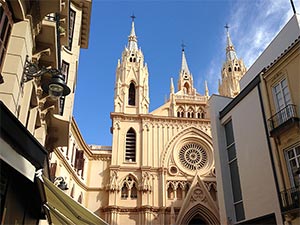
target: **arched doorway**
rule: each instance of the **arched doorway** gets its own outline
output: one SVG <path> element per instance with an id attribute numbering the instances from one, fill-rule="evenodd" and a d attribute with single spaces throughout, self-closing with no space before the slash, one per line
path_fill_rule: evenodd
<path id="1" fill-rule="evenodd" d="M 199 214 L 196 215 L 192 218 L 188 224 L 189 225 L 208 225 L 208 223 L 207 223 L 203 220 Z"/>

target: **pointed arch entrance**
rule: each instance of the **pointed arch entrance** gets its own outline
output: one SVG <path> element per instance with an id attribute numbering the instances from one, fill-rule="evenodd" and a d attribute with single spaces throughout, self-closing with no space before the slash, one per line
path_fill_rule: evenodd
<path id="1" fill-rule="evenodd" d="M 179 224 L 194 225 L 215 225 L 220 224 L 219 220 L 213 212 L 203 205 L 202 204 L 198 204 L 194 206 L 191 209 L 186 212 L 181 221 L 180 219 L 176 222 L 179 222 Z"/>
<path id="2" fill-rule="evenodd" d="M 208 223 L 203 220 L 203 218 L 198 214 L 196 215 L 192 218 L 188 224 L 189 225 L 208 225 Z"/>

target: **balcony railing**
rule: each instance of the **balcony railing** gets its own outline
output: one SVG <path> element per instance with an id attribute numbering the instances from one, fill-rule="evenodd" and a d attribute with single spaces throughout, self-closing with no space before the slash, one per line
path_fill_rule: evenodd
<path id="1" fill-rule="evenodd" d="M 281 192 L 281 197 L 282 211 L 285 212 L 291 210 L 299 209 L 300 205 L 300 188 L 298 187 L 294 188 L 292 188 Z"/>
<path id="2" fill-rule="evenodd" d="M 289 104 L 284 108 L 271 117 L 268 121 L 269 121 L 269 125 L 271 134 L 272 136 L 272 132 L 281 125 L 285 123 L 291 119 L 296 118 L 299 120 L 299 118 L 297 118 L 296 106 L 292 104 Z"/>

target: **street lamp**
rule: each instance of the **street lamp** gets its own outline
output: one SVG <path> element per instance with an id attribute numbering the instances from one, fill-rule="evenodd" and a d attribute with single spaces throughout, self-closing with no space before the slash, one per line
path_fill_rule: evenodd
<path id="1" fill-rule="evenodd" d="M 63 177 L 59 176 L 61 177 L 56 177 L 54 181 L 60 180 L 60 181 L 57 186 L 59 188 L 64 191 L 64 190 L 68 190 L 70 188 L 68 188 L 66 183 Z"/>
<path id="2" fill-rule="evenodd" d="M 41 77 L 45 75 L 46 74 L 50 74 L 51 78 L 49 82 L 46 82 L 42 84 L 42 88 L 44 92 L 48 94 L 52 97 L 54 98 L 58 98 L 62 96 L 65 96 L 69 94 L 71 90 L 70 89 L 66 84 L 63 76 L 59 70 L 54 68 L 47 69 L 46 67 L 39 68 L 37 64 L 30 62 L 27 57 L 26 60 L 24 67 L 24 73 L 23 71 L 24 76 L 24 81 L 37 77 Z"/>

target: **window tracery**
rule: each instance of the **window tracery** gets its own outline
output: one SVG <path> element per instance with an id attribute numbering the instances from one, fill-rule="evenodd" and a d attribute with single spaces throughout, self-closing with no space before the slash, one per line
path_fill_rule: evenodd
<path id="1" fill-rule="evenodd" d="M 137 199 L 138 195 L 137 183 L 135 179 L 131 176 L 129 174 L 123 181 L 122 187 L 121 190 L 121 199 L 125 200 L 126 198 L 127 200 L 130 195 L 131 200 L 132 199 Z"/>

